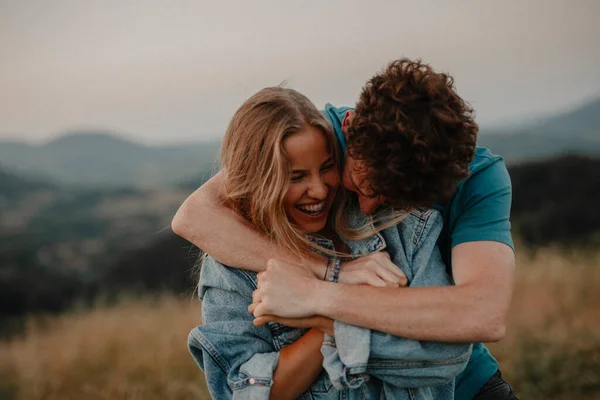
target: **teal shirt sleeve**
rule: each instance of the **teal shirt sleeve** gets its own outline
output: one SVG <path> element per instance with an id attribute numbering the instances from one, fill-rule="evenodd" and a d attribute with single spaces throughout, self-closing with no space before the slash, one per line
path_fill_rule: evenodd
<path id="1" fill-rule="evenodd" d="M 515 250 L 510 230 L 510 214 L 512 198 L 512 187 L 509 175 L 503 160 L 499 157 L 495 162 L 476 172 L 463 184 L 459 194 L 459 202 L 461 209 L 457 214 L 457 218 L 451 233 L 451 247 L 467 242 L 478 241 L 494 241 L 503 243 Z"/>
<path id="2" fill-rule="evenodd" d="M 350 107 L 341 107 L 337 108 L 329 103 L 327 103 L 324 110 L 321 110 L 321 112 L 330 122 L 335 133 L 341 148 L 342 154 L 346 154 L 346 141 L 342 131 L 342 124 L 346 114 L 350 110 L 354 110 Z"/>

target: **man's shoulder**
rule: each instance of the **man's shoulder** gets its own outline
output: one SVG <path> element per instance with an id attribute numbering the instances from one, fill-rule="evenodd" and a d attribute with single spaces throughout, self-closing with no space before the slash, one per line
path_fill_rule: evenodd
<path id="1" fill-rule="evenodd" d="M 470 168 L 469 174 L 458 186 L 454 197 L 459 196 L 472 192 L 483 193 L 491 191 L 495 191 L 500 187 L 511 187 L 510 179 L 503 157 L 492 153 L 489 149 L 482 147 L 477 147 L 474 158 L 469 166 Z"/>
<path id="2" fill-rule="evenodd" d="M 469 177 L 476 174 L 486 170 L 491 166 L 499 163 L 504 167 L 504 160 L 502 156 L 493 153 L 487 148 L 478 146 L 476 149 L 475 154 L 473 159 L 469 165 L 470 172 Z"/>

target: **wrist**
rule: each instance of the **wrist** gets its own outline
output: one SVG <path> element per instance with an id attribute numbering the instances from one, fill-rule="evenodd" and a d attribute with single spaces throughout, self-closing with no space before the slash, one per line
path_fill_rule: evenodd
<path id="1" fill-rule="evenodd" d="M 322 279 L 326 271 L 328 265 L 329 259 L 325 258 L 312 254 L 311 253 L 310 257 L 303 259 L 303 263 L 317 278 Z"/>
<path id="2" fill-rule="evenodd" d="M 330 282 L 319 280 L 321 279 L 313 279 L 310 290 L 307 294 L 307 298 L 310 299 L 310 309 L 311 315 L 322 315 L 323 308 L 323 304 L 327 299 L 327 293 L 331 286 L 335 285 Z"/>
<path id="3" fill-rule="evenodd" d="M 315 304 L 314 315 L 318 315 L 335 320 L 336 319 L 337 306 L 336 302 L 343 296 L 342 291 L 346 285 L 327 281 L 319 281 L 319 289 L 312 294 L 312 298 Z"/>
<path id="4" fill-rule="evenodd" d="M 341 260 L 340 258 L 334 258 L 329 260 L 323 280 L 325 280 L 331 282 L 337 283 L 339 279 Z"/>

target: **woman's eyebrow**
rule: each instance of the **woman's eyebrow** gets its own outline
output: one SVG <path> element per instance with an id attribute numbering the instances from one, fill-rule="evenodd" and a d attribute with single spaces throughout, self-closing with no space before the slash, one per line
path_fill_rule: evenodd
<path id="1" fill-rule="evenodd" d="M 300 173 L 304 173 L 308 170 L 304 169 L 293 169 L 292 172 L 292 174 Z M 324 161 L 321 165 L 327 164 L 328 163 L 333 162 L 333 157 L 329 157 L 328 159 Z"/>

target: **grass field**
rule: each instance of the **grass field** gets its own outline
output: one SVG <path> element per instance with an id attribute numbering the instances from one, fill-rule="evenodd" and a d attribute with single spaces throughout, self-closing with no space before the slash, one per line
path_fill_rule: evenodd
<path id="1" fill-rule="evenodd" d="M 26 334 L 7 342 L 0 342 L 0 399 L 209 399 L 202 375 L 187 351 L 186 340 L 189 330 L 199 323 L 200 315 L 198 302 L 187 297 L 166 296 L 152 298 L 124 300 L 115 307 L 99 306 L 91 310 L 76 310 L 58 317 L 30 318 Z M 503 372 L 522 399 L 600 399 L 600 254 L 566 254 L 544 249 L 533 256 L 520 255 L 518 262 L 517 279 L 507 335 L 502 342 L 490 345 L 493 354 L 499 359 Z"/>

